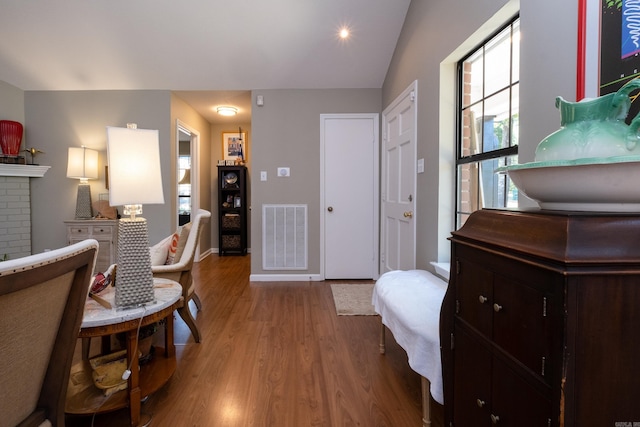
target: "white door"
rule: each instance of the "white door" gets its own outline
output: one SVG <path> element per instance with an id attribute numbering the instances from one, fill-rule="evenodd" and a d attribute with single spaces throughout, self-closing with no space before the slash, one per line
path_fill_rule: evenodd
<path id="1" fill-rule="evenodd" d="M 407 270 L 415 268 L 416 236 L 415 226 L 416 176 L 416 118 L 417 82 L 413 82 L 411 86 L 407 89 L 383 111 L 382 192 L 380 274 L 394 270 Z"/>
<path id="2" fill-rule="evenodd" d="M 322 114 L 321 119 L 321 239 L 323 247 L 321 253 L 325 279 L 374 279 L 378 277 L 378 198 L 379 123 L 377 114 Z"/>

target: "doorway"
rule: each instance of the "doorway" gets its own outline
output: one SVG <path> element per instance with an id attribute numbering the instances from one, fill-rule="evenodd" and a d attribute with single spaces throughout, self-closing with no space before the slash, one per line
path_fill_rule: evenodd
<path id="1" fill-rule="evenodd" d="M 379 182 L 379 114 L 322 114 L 320 118 L 321 122 L 321 260 L 322 278 L 327 279 L 378 279 Z"/>
<path id="2" fill-rule="evenodd" d="M 181 226 L 191 221 L 192 217 L 199 208 L 199 198 L 198 194 L 199 182 L 198 160 L 199 148 L 199 132 L 177 119 L 176 134 L 176 190 L 177 198 L 176 202 L 177 210 L 177 225 Z M 199 259 L 199 249 L 198 247 L 195 259 Z"/>

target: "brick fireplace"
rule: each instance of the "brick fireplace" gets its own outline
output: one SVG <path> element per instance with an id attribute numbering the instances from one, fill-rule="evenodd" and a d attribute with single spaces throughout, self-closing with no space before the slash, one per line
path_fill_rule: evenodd
<path id="1" fill-rule="evenodd" d="M 31 255 L 31 214 L 30 179 L 43 177 L 50 166 L 0 164 L 0 260 L 18 258 Z"/>

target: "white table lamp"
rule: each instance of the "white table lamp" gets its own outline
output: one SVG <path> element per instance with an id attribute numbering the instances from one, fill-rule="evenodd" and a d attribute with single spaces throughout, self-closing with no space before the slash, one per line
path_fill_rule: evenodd
<path id="1" fill-rule="evenodd" d="M 94 179 L 98 178 L 98 151 L 82 147 L 70 147 L 68 150 L 68 158 L 67 177 L 80 180 L 78 187 L 77 194 L 75 219 L 90 219 L 93 217 L 91 203 L 91 189 L 87 179 Z"/>
<path id="2" fill-rule="evenodd" d="M 109 176 L 109 198 L 111 206 L 124 206 L 124 214 L 131 216 L 120 219 L 118 226 L 118 238 L 115 307 L 123 308 L 143 305 L 155 301 L 149 247 L 148 231 L 146 219 L 135 216 L 142 213 L 142 204 L 164 204 L 159 148 L 159 131 L 139 129 L 134 125 L 127 124 L 128 128 L 107 127 Z"/>

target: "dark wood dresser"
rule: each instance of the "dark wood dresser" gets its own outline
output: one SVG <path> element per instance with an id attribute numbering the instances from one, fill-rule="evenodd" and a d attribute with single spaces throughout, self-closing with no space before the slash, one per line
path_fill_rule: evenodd
<path id="1" fill-rule="evenodd" d="M 445 427 L 505 426 L 514 427 L 630 427 L 640 425 L 640 214 L 611 214 L 535 211 L 483 210 L 473 213 L 461 229 L 452 233 L 451 279 L 441 312 L 441 334 L 445 400 Z"/>

